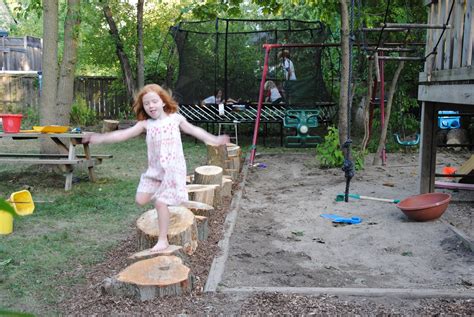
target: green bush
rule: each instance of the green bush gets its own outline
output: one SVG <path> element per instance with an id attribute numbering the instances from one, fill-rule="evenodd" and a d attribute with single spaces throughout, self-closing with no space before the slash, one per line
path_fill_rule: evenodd
<path id="1" fill-rule="evenodd" d="M 318 145 L 316 149 L 316 156 L 319 161 L 321 168 L 329 168 L 342 167 L 344 162 L 344 155 L 340 147 L 338 128 L 334 127 L 328 127 L 328 134 L 324 138 L 324 142 Z M 356 170 L 360 170 L 364 168 L 364 164 L 365 152 L 354 150 L 352 153 L 354 164 Z"/>
<path id="2" fill-rule="evenodd" d="M 91 126 L 95 124 L 97 120 L 97 116 L 94 110 L 89 108 L 86 102 L 83 98 L 77 98 L 73 104 L 71 109 L 70 118 L 71 124 L 76 125 L 83 126 Z"/>

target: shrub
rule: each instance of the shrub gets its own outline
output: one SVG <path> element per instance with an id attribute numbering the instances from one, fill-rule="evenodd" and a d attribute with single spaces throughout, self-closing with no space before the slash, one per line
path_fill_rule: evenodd
<path id="1" fill-rule="evenodd" d="M 94 110 L 89 108 L 86 102 L 83 98 L 77 98 L 73 104 L 71 109 L 70 118 L 71 123 L 75 125 L 84 126 L 90 126 L 95 124 L 97 120 L 97 116 Z"/>

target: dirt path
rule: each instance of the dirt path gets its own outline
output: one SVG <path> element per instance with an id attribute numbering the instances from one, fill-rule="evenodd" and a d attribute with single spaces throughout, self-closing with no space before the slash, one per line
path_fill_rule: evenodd
<path id="1" fill-rule="evenodd" d="M 467 290 L 473 291 L 474 257 L 460 242 L 457 236 L 440 220 L 421 223 L 409 221 L 394 204 L 367 200 L 353 200 L 349 203 L 335 202 L 336 195 L 344 191 L 345 181 L 340 170 L 321 170 L 315 167 L 313 156 L 303 154 L 287 155 L 269 155 L 258 157 L 256 162 L 265 164 L 266 168 L 254 168 L 249 170 L 234 229 L 230 241 L 229 255 L 219 287 L 223 290 L 250 287 L 320 287 Z M 351 192 L 362 195 L 397 199 L 401 199 L 417 193 L 417 168 L 415 155 L 389 157 L 389 164 L 396 167 L 368 167 L 354 178 L 351 184 Z M 351 225 L 335 225 L 320 214 L 335 214 L 347 217 L 362 217 L 362 223 Z M 470 204 L 451 204 L 445 214 L 469 213 Z M 453 200 L 467 200 L 467 193 L 453 193 Z"/>

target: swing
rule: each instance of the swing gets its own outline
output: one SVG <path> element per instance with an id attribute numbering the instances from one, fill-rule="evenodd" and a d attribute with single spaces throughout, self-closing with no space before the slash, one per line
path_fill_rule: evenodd
<path id="1" fill-rule="evenodd" d="M 402 132 L 403 136 L 403 140 L 399 133 L 395 133 L 393 134 L 397 143 L 405 147 L 415 146 L 419 144 L 420 140 L 420 134 L 416 132 L 416 135 L 414 139 L 406 139 L 405 127 L 405 123 L 401 120 L 402 124 L 401 125 Z M 400 117 L 401 119 L 403 118 L 402 111 L 400 111 Z"/>

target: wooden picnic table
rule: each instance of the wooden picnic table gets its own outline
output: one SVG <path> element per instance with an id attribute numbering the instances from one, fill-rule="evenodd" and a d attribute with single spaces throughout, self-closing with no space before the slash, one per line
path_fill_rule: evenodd
<path id="1" fill-rule="evenodd" d="M 59 154 L 22 153 L 0 153 L 0 163 L 22 163 L 27 164 L 50 165 L 64 166 L 66 170 L 65 179 L 65 191 L 69 191 L 72 187 L 73 171 L 76 166 L 86 166 L 88 169 L 88 173 L 90 181 L 95 182 L 94 166 L 100 164 L 104 158 L 111 158 L 111 155 L 91 155 L 89 145 L 81 143 L 85 133 L 51 133 L 29 132 L 10 133 L 0 132 L 0 138 L 7 140 L 17 141 L 34 139 L 38 140 L 45 139 L 50 139 L 56 144 L 59 150 Z M 76 145 L 83 145 L 84 154 L 76 154 Z M 37 143 L 39 147 L 40 142 Z"/>

